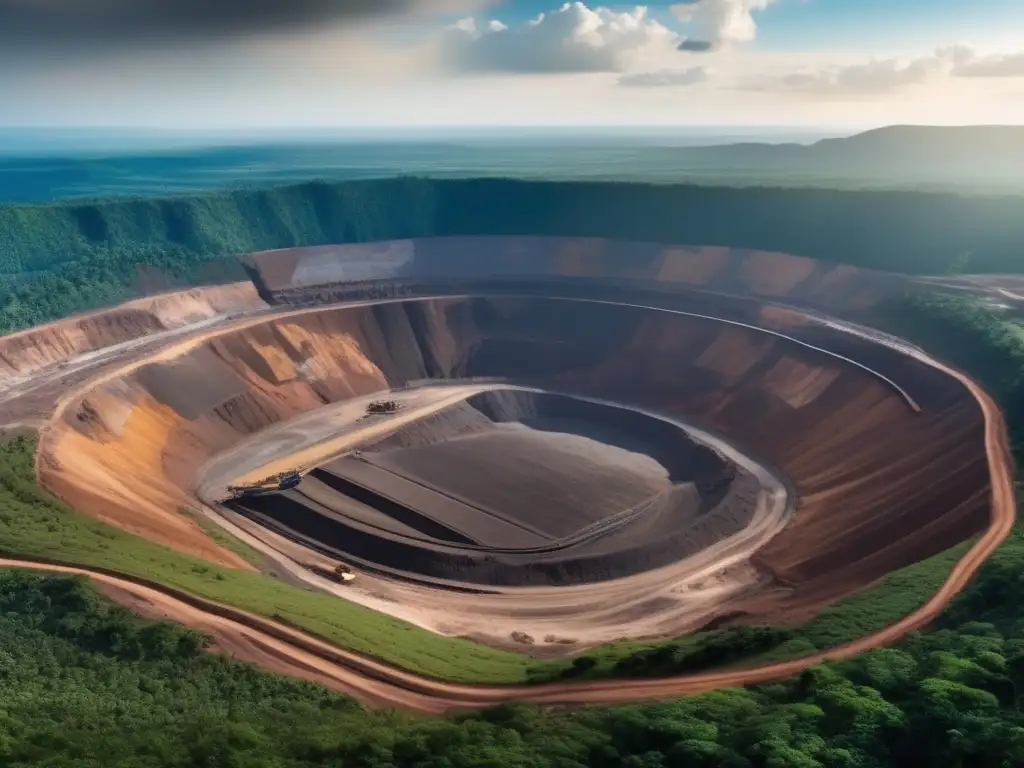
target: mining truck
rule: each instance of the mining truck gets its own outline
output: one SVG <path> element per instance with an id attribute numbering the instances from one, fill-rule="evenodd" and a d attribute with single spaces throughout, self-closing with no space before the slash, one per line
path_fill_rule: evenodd
<path id="1" fill-rule="evenodd" d="M 333 571 L 334 577 L 344 583 L 349 583 L 355 579 L 355 573 L 343 565 L 339 565 Z"/>
<path id="2" fill-rule="evenodd" d="M 353 571 L 343 564 L 339 564 L 332 569 L 325 568 L 312 564 L 307 564 L 304 566 L 317 575 L 337 583 L 343 584 L 349 584 L 356 579 L 356 575 Z"/>
<path id="3" fill-rule="evenodd" d="M 399 401 L 395 400 L 378 400 L 370 403 L 367 407 L 367 414 L 371 415 L 386 414 L 397 412 L 403 407 Z"/>

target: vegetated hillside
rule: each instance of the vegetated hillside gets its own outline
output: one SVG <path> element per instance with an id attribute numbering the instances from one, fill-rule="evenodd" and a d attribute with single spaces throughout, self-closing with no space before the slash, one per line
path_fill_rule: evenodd
<path id="1" fill-rule="evenodd" d="M 230 256 L 244 252 L 289 246 L 447 235 L 561 235 L 743 247 L 777 251 L 891 271 L 934 274 L 948 271 L 1009 272 L 1021 269 L 1019 247 L 1024 235 L 1019 197 L 966 197 L 939 193 L 873 192 L 602 183 L 531 182 L 496 179 L 460 180 L 392 179 L 338 183 L 312 183 L 270 189 L 162 199 L 126 198 L 42 205 L 7 205 L 0 208 L 0 330 L 8 330 L 119 300 L 132 293 L 139 264 L 156 266 L 184 285 L 241 275 Z"/>
<path id="2" fill-rule="evenodd" d="M 331 184 L 313 183 L 261 190 L 164 199 L 111 199 L 99 202 L 0 207 L 0 272 L 38 271 L 92 254 L 97 248 L 181 247 L 192 253 L 240 252 L 298 245 L 445 235 L 504 234 L 583 236 L 758 248 L 894 271 L 925 273 L 941 272 L 966 251 L 975 255 L 971 267 L 977 271 L 1010 271 L 1019 264 L 1017 247 L 1024 237 L 1020 198 L 970 197 L 935 193 L 831 191 L 632 184 L 530 182 L 498 179 L 460 180 L 392 179 Z"/>
<path id="3" fill-rule="evenodd" d="M 766 172 L 815 173 L 837 178 L 933 181 L 990 182 L 1007 181 L 1024 174 L 1024 126 L 971 126 L 951 127 L 903 125 L 880 128 L 847 137 L 823 139 L 810 145 L 753 143 L 687 148 L 681 150 L 693 166 L 720 167 L 728 163 L 744 167 L 748 173 Z"/>
<path id="4" fill-rule="evenodd" d="M 856 151 L 862 155 L 872 152 L 881 162 L 897 160 L 909 153 L 913 157 L 927 157 L 936 163 L 968 155 L 978 164 L 991 165 L 997 162 L 1011 165 L 1024 159 L 1024 126 L 1014 125 L 931 126 L 925 125 L 892 125 L 862 132 L 846 138 L 823 139 L 811 145 L 816 151 L 833 154 Z"/>
<path id="5" fill-rule="evenodd" d="M 951 613 L 957 628 L 915 633 L 893 648 L 876 650 L 849 661 L 815 667 L 786 682 L 754 688 L 724 690 L 696 697 L 640 705 L 546 712 L 530 706 L 508 705 L 485 712 L 435 720 L 364 710 L 350 700 L 310 684 L 273 676 L 225 658 L 204 654 L 195 633 L 167 624 L 142 621 L 103 600 L 81 579 L 0 570 L 0 668 L 5 692 L 0 744 L 5 766 L 102 766 L 116 768 L 187 766 L 401 768 L 499 768 L 658 768 L 677 765 L 700 768 L 866 768 L 956 766 L 1003 768 L 1024 762 L 1024 724 L 1018 692 L 1024 683 L 1024 640 L 1015 621 L 979 611 L 974 622 L 960 619 L 963 609 L 992 597 L 996 585 L 976 584 Z M 1020 611 L 1020 590 L 1007 590 L 1007 607 Z M 1021 541 L 1016 538 L 1014 566 L 1021 566 Z"/>
<path id="6" fill-rule="evenodd" d="M 1024 447 L 1024 325 L 1006 311 L 976 298 L 937 294 L 933 296 L 917 296 L 891 301 L 881 307 L 878 316 L 879 324 L 886 330 L 911 340 L 969 373 L 979 381 L 1002 407 L 1018 462 L 1022 459 L 1021 451 Z"/>

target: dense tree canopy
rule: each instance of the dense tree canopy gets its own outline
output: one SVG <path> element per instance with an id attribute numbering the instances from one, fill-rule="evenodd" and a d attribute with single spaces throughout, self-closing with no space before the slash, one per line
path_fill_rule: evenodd
<path id="1" fill-rule="evenodd" d="M 969 373 L 982 384 L 1001 406 L 1019 457 L 1020 448 L 1024 446 L 1024 326 L 1013 313 L 984 300 L 954 295 L 937 294 L 929 296 L 922 295 L 891 301 L 881 307 L 877 322 L 893 333 L 911 340 Z"/>
<path id="2" fill-rule="evenodd" d="M 372 181 L 324 182 L 162 199 L 128 198 L 26 205 L 0 205 L 0 332 L 120 300 L 131 294 L 138 264 L 156 265 L 183 284 L 211 281 L 215 273 L 204 272 L 202 264 L 226 262 L 238 253 L 291 246 L 445 235 L 561 235 L 728 246 L 779 251 L 890 271 L 939 274 L 951 271 L 1009 272 L 1019 269 L 1018 244 L 1024 237 L 1019 198 L 911 192 L 842 191 L 609 183 L 572 183 L 502 180 L 381 179 Z"/>
<path id="3" fill-rule="evenodd" d="M 733 689 L 677 701 L 581 711 L 547 712 L 521 705 L 444 719 L 418 718 L 397 713 L 374 713 L 316 686 L 269 675 L 242 664 L 202 652 L 202 637 L 174 625 L 142 621 L 105 601 L 82 579 L 0 570 L 0 761 L 9 766 L 343 766 L 380 768 L 384 766 L 618 768 L 677 766 L 756 768 L 882 768 L 886 766 L 1015 766 L 1024 763 L 1024 717 L 1018 710 L 1018 692 L 1024 684 L 1024 635 L 1001 623 L 975 622 L 913 635 L 894 648 L 876 650 L 851 661 L 816 667 L 788 682 L 751 689 Z"/>

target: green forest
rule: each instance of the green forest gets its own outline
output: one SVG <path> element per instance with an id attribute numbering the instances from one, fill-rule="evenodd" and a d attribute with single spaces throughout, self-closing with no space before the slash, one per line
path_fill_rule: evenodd
<path id="1" fill-rule="evenodd" d="M 1000 405 L 1007 423 L 1018 464 L 1024 459 L 1024 339 L 1024 325 L 1013 316 L 986 302 L 949 294 L 917 295 L 888 301 L 878 309 L 875 323 L 878 327 L 914 342 L 941 358 L 967 372 L 984 386 L 986 390 Z"/>
<path id="2" fill-rule="evenodd" d="M 542 235 L 583 236 L 756 248 L 898 272 L 942 274 L 954 269 L 982 272 L 1013 272 L 1021 258 L 1015 244 L 1024 239 L 1019 197 L 965 196 L 944 193 L 843 191 L 610 183 L 531 182 L 497 179 L 451 180 L 406 178 L 331 183 L 319 182 L 280 187 L 158 199 L 130 198 L 0 206 L 0 331 L 12 330 L 127 298 L 137 290 L 139 266 L 155 267 L 182 286 L 242 277 L 235 254 L 288 246 L 446 235 Z"/>
<path id="3" fill-rule="evenodd" d="M 277 677 L 202 650 L 203 638 L 175 625 L 143 621 L 103 600 L 84 579 L 0 570 L 0 762 L 6 766 L 277 768 L 285 766 L 488 768 L 548 766 L 563 768 L 656 768 L 674 766 L 705 768 L 881 768 L 885 766 L 1009 767 L 1024 764 L 1024 716 L 1017 706 L 1024 682 L 1024 627 L 1019 617 L 1024 599 L 1016 587 L 1024 562 L 1024 543 L 1017 536 L 934 629 L 907 637 L 895 647 L 870 652 L 850 661 L 819 666 L 780 684 L 722 691 L 676 701 L 575 711 L 547 711 L 519 705 L 445 718 L 421 718 L 402 713 L 370 711 L 314 685 Z"/>

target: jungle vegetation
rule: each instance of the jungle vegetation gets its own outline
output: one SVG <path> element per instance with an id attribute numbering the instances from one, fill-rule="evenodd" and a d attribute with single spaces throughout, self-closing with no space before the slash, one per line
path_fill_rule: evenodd
<path id="1" fill-rule="evenodd" d="M 182 286 L 244 278 L 234 258 L 239 253 L 280 247 L 446 235 L 550 235 L 598 237 L 772 250 L 896 272 L 938 274 L 950 271 L 1009 272 L 1017 267 L 1024 230 L 1019 197 L 963 196 L 945 193 L 860 191 L 624 183 L 519 181 L 504 179 L 397 179 L 315 182 L 272 188 L 154 198 L 122 198 L 0 205 L 0 333 L 122 300 L 140 292 L 139 268 L 158 269 L 173 284 Z"/>

